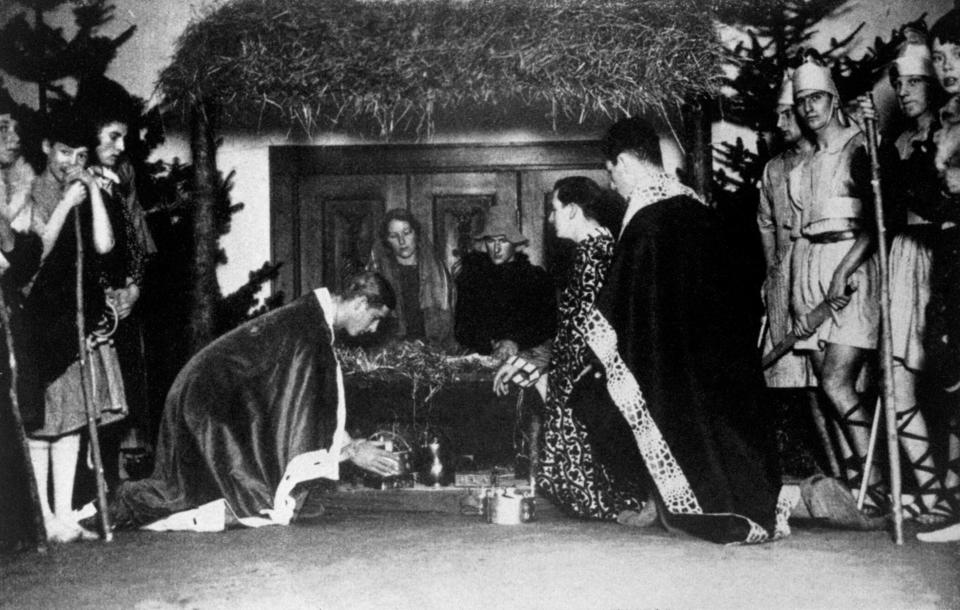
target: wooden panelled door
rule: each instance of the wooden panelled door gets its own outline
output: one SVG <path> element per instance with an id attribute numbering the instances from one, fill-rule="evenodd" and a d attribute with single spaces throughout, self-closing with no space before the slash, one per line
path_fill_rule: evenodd
<path id="1" fill-rule="evenodd" d="M 596 141 L 578 141 L 517 145 L 480 145 L 286 146 L 270 148 L 271 244 L 273 261 L 283 263 L 273 291 L 283 291 L 288 301 L 321 285 L 337 290 L 347 276 L 366 265 L 384 211 L 398 207 L 412 211 L 439 255 L 453 270 L 464 251 L 477 246 L 472 237 L 482 226 L 489 208 L 506 205 L 516 216 L 522 232 L 530 241 L 526 249 L 532 261 L 558 273 L 564 262 L 564 249 L 547 225 L 552 187 L 557 179 L 572 175 L 586 175 L 606 186 L 607 178 Z"/>

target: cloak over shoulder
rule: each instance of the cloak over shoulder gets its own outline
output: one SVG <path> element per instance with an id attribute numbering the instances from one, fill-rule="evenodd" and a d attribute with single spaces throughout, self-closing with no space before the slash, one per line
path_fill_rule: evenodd
<path id="1" fill-rule="evenodd" d="M 777 511 L 781 483 L 772 426 L 761 405 L 762 380 L 748 313 L 736 309 L 738 272 L 727 264 L 721 228 L 715 213 L 691 197 L 678 195 L 641 208 L 630 220 L 617 244 L 610 272 L 588 322 L 587 342 L 605 368 L 609 394 L 629 424 L 661 501 L 661 515 L 667 525 L 715 542 L 759 542 L 786 533 L 786 513 Z"/>
<path id="2" fill-rule="evenodd" d="M 211 343 L 191 359 L 175 380 L 167 399 L 158 439 L 155 469 L 150 478 L 122 485 L 112 511 L 118 526 L 135 527 L 222 498 L 237 517 L 257 517 L 261 510 L 273 508 L 274 495 L 289 461 L 300 454 L 330 447 L 337 425 L 337 401 L 336 360 L 331 344 L 331 332 L 316 296 L 312 292 L 288 305 L 249 322 Z"/>

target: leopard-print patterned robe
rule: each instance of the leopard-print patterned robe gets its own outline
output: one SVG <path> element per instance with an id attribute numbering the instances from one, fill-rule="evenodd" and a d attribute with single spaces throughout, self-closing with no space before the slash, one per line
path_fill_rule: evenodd
<path id="1" fill-rule="evenodd" d="M 568 404 L 575 380 L 588 363 L 590 352 L 584 337 L 585 320 L 593 306 L 611 263 L 615 241 L 609 232 L 602 231 L 579 243 L 568 279 L 559 299 L 558 329 L 553 346 L 543 427 L 544 437 L 537 479 L 539 487 L 567 513 L 584 518 L 613 519 L 623 509 L 639 510 L 641 504 L 636 495 L 615 488 L 609 475 L 595 457 L 585 427 L 575 416 Z"/>

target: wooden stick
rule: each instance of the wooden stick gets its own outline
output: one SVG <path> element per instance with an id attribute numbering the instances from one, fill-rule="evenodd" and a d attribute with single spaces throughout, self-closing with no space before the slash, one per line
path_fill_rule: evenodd
<path id="1" fill-rule="evenodd" d="M 826 419 L 821 411 L 814 394 L 812 392 L 807 395 L 807 400 L 813 422 L 821 441 L 831 472 L 831 476 L 838 478 L 842 476 L 840 468 L 827 425 Z"/>
<path id="2" fill-rule="evenodd" d="M 28 491 L 33 511 L 32 520 L 34 540 L 38 552 L 45 553 L 47 549 L 46 542 L 46 532 L 41 505 L 39 491 L 20 410 L 18 396 L 18 371 L 9 313 L 1 289 L 0 291 L 0 320 L 3 324 L 10 372 L 10 386 L 9 391 L 11 412 L 15 434 L 23 456 L 28 484 Z"/>
<path id="3" fill-rule="evenodd" d="M 868 449 L 862 467 L 862 478 L 857 503 L 858 509 L 862 509 L 864 504 L 871 474 L 873 462 L 873 454 L 875 450 L 879 429 L 879 424 L 881 417 L 882 410 L 881 399 L 878 398 L 878 402 L 873 419 L 868 444 Z"/>
<path id="4" fill-rule="evenodd" d="M 880 301 L 881 317 L 881 330 L 882 398 L 886 423 L 891 494 L 893 505 L 893 515 L 895 542 L 899 545 L 903 545 L 903 524 L 898 433 L 895 407 L 892 348 L 888 256 L 881 184 L 876 121 L 875 117 L 867 117 L 865 121 L 867 142 L 871 165 L 871 184 L 874 194 L 874 208 L 877 227 L 877 247 L 879 255 L 881 297 Z M 869 455 L 865 458 L 869 461 L 873 457 Z M 872 96 L 868 96 L 872 105 Z"/>
<path id="5" fill-rule="evenodd" d="M 76 291 L 76 324 L 77 328 L 82 397 L 84 404 L 97 487 L 98 511 L 101 521 L 102 537 L 105 542 L 112 542 L 113 536 L 109 521 L 107 502 L 107 491 L 97 428 L 97 414 L 92 403 L 95 398 L 89 391 L 88 384 L 92 383 L 93 377 L 92 366 L 88 370 L 87 348 L 84 330 L 83 279 L 83 256 L 84 252 L 79 210 L 74 211 L 74 226 L 77 246 Z"/>

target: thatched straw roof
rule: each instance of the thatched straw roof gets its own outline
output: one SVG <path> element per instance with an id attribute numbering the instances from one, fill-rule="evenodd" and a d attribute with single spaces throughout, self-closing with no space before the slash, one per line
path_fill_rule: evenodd
<path id="1" fill-rule="evenodd" d="M 259 128 L 270 125 L 297 126 L 308 134 L 324 129 L 375 122 L 382 136 L 403 129 L 429 135 L 438 112 L 472 107 L 491 111 L 523 105 L 543 105 L 554 122 L 560 117 L 576 120 L 627 113 L 654 112 L 666 116 L 691 95 L 717 93 L 721 77 L 722 49 L 704 2 L 683 0 L 235 0 L 192 22 L 180 38 L 172 64 L 162 72 L 158 85 L 166 100 L 185 109 L 202 98 L 216 103 L 225 127 Z"/>

